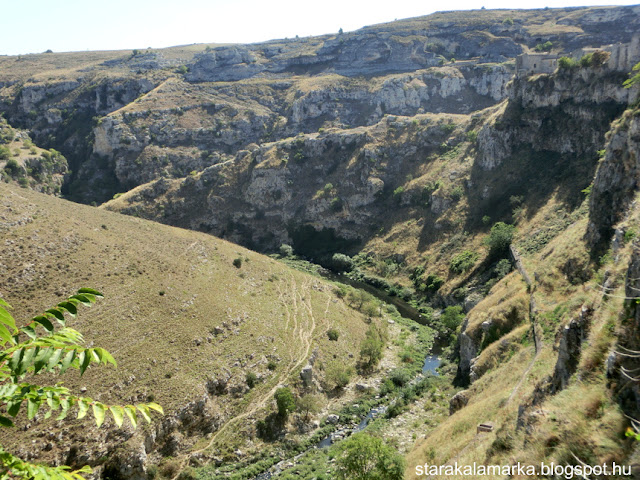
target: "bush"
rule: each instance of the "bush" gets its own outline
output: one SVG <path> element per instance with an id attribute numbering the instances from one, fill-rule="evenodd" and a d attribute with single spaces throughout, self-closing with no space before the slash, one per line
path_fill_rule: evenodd
<path id="1" fill-rule="evenodd" d="M 537 44 L 534 49 L 537 52 L 550 52 L 554 44 L 550 41 L 548 41 L 544 43 Z"/>
<path id="2" fill-rule="evenodd" d="M 364 340 L 361 345 L 360 354 L 360 363 L 363 370 L 371 370 L 378 364 L 381 359 L 384 346 L 386 342 L 386 334 L 378 327 L 374 324 L 371 324 L 368 329 Z"/>
<path id="3" fill-rule="evenodd" d="M 451 192 L 450 195 L 451 199 L 457 202 L 458 201 L 463 197 L 464 193 L 464 189 L 460 186 L 456 186 Z"/>
<path id="4" fill-rule="evenodd" d="M 494 268 L 494 272 L 496 277 L 500 279 L 507 275 L 511 271 L 512 267 L 511 261 L 507 259 L 501 259 Z"/>
<path id="5" fill-rule="evenodd" d="M 11 152 L 9 148 L 5 146 L 0 146 L 0 160 L 6 160 L 10 158 L 11 156 Z M 14 160 L 13 160 L 14 162 L 16 161 Z"/>
<path id="6" fill-rule="evenodd" d="M 592 66 L 596 67 L 600 67 L 602 66 L 609 61 L 610 56 L 610 52 L 605 51 L 601 50 L 598 50 L 592 53 Z"/>
<path id="7" fill-rule="evenodd" d="M 577 67 L 579 63 L 575 60 L 569 57 L 563 56 L 565 57 L 560 57 L 558 61 L 558 65 L 560 69 L 572 69 Z"/>
<path id="8" fill-rule="evenodd" d="M 277 367 L 277 363 L 273 360 L 269 360 L 267 364 L 267 369 L 271 371 L 274 371 Z"/>
<path id="9" fill-rule="evenodd" d="M 583 56 L 580 60 L 580 66 L 583 67 L 588 67 L 592 66 L 593 62 L 593 54 L 590 53 Z"/>
<path id="10" fill-rule="evenodd" d="M 288 257 L 292 256 L 294 252 L 293 247 L 287 244 L 282 244 L 279 249 L 280 255 L 283 257 Z"/>
<path id="11" fill-rule="evenodd" d="M 424 281 L 424 285 L 426 290 L 433 292 L 437 292 L 445 282 L 443 278 L 436 274 L 429 274 Z"/>
<path id="12" fill-rule="evenodd" d="M 331 211 L 336 212 L 338 212 L 342 210 L 343 206 L 342 200 L 338 197 L 334 197 L 330 202 L 330 207 Z"/>
<path id="13" fill-rule="evenodd" d="M 448 329 L 454 331 L 461 325 L 463 321 L 465 316 L 463 310 L 461 306 L 450 306 L 445 308 L 440 318 L 440 322 Z"/>
<path id="14" fill-rule="evenodd" d="M 234 266 L 239 269 L 242 266 L 243 260 L 241 257 L 238 257 L 233 260 L 233 266 Z"/>
<path id="15" fill-rule="evenodd" d="M 257 383 L 258 382 L 258 378 L 256 374 L 252 372 L 248 372 L 246 375 L 246 382 L 249 387 L 249 388 L 253 388 Z"/>
<path id="16" fill-rule="evenodd" d="M 341 361 L 336 360 L 328 364 L 325 369 L 325 381 L 330 389 L 342 389 L 349 383 L 353 375 L 353 368 Z"/>
<path id="17" fill-rule="evenodd" d="M 347 255 L 339 253 L 335 253 L 332 257 L 331 262 L 332 267 L 335 271 L 340 272 L 347 272 L 352 270 L 354 265 L 352 258 Z"/>
<path id="18" fill-rule="evenodd" d="M 338 477 L 343 480 L 398 480 L 404 478 L 405 462 L 403 457 L 391 447 L 385 444 L 382 439 L 363 433 L 357 433 L 339 444 L 337 448 L 336 462 Z"/>
<path id="19" fill-rule="evenodd" d="M 456 255 L 451 259 L 449 267 L 451 272 L 459 274 L 466 272 L 471 269 L 474 265 L 477 259 L 477 253 L 473 252 L 469 250 L 466 250 Z"/>
<path id="20" fill-rule="evenodd" d="M 333 328 L 329 330 L 328 331 L 327 333 L 329 340 L 333 341 L 337 341 L 339 337 L 339 331 Z"/>
<path id="21" fill-rule="evenodd" d="M 392 371 L 390 377 L 391 380 L 395 386 L 400 387 L 405 386 L 411 380 L 411 376 L 409 371 L 403 368 L 399 368 Z"/>
<path id="22" fill-rule="evenodd" d="M 9 159 L 5 165 L 4 170 L 10 177 L 15 178 L 22 175 L 24 172 L 22 168 L 18 162 L 14 159 Z"/>
<path id="23" fill-rule="evenodd" d="M 487 240 L 487 244 L 489 247 L 489 251 L 490 255 L 495 257 L 505 255 L 512 241 L 515 231 L 515 226 L 507 224 L 503 222 L 497 222 L 491 229 L 489 236 Z"/>
<path id="24" fill-rule="evenodd" d="M 286 387 L 283 387 L 276 390 L 274 397 L 277 407 L 279 416 L 285 418 L 287 417 L 289 413 L 295 410 L 296 405 L 293 394 L 290 389 Z"/>

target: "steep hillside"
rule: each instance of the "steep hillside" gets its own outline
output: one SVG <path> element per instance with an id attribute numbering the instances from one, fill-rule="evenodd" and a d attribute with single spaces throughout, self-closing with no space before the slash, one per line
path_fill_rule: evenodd
<path id="1" fill-rule="evenodd" d="M 382 438 L 408 459 L 406 478 L 420 478 L 419 465 L 490 464 L 636 464 L 640 455 L 634 436 L 640 428 L 638 301 L 640 212 L 638 208 L 639 86 L 622 87 L 633 66 L 640 61 L 640 6 L 556 9 L 447 12 L 337 34 L 248 45 L 196 46 L 150 51 L 55 54 L 0 58 L 0 108 L 8 122 L 0 124 L 0 140 L 8 145 L 0 159 L 4 181 L 63 195 L 101 208 L 73 204 L 0 183 L 2 241 L 0 291 L 27 318 L 82 285 L 103 290 L 107 299 L 79 318 L 79 329 L 121 358 L 120 369 L 70 379 L 71 386 L 102 392 L 104 401 L 125 402 L 153 397 L 170 411 L 166 419 L 145 431 L 109 433 L 106 440 L 77 423 L 52 440 L 42 433 L 51 423 L 32 422 L 15 444 L 35 440 L 39 459 L 102 465 L 104 478 L 181 480 L 333 478 L 340 448 L 323 448 L 362 429 Z M 283 425 L 274 411 L 273 395 L 279 386 L 290 386 L 298 397 L 320 394 L 319 405 Z M 435 338 L 441 352 L 440 376 L 418 375 Z M 387 345 L 373 373 L 366 368 L 366 344 Z M 323 280 L 317 263 L 357 289 Z M 356 365 L 361 375 L 340 383 Z M 397 305 L 387 307 L 360 288 Z M 398 310 L 435 330 L 399 317 Z M 43 175 L 29 155 L 41 157 Z M 480 422 L 491 424 L 488 433 L 476 429 Z M 243 247 L 277 255 L 267 258 Z"/>
<path id="2" fill-rule="evenodd" d="M 541 463 L 568 466 L 609 466 L 608 478 L 626 478 L 631 472 L 637 476 L 640 451 L 637 440 L 624 436 L 638 426 L 635 420 L 640 414 L 637 369 L 638 350 L 637 283 L 640 217 L 637 205 L 637 192 L 628 190 L 628 177 L 612 173 L 636 168 L 639 151 L 637 143 L 638 108 L 631 108 L 614 124 L 588 200 L 562 232 L 538 251 L 525 254 L 518 264 L 519 269 L 502 279 L 468 315 L 459 337 L 460 377 L 470 386 L 452 398 L 450 417 L 428 433 L 409 456 L 407 478 L 424 478 L 421 472 L 425 465 L 469 465 L 475 461 L 487 465 L 533 465 L 541 477 Z M 474 430 L 475 425 L 483 422 L 493 425 L 493 432 L 487 433 Z M 627 468 L 624 475 L 610 473 L 614 462 Z M 529 240 L 522 238 L 515 244 L 524 252 Z M 623 154 L 619 151 L 623 138 L 626 143 Z"/>
<path id="3" fill-rule="evenodd" d="M 180 457 L 197 448 L 200 461 L 226 455 L 240 447 L 251 454 L 256 423 L 271 411 L 275 388 L 286 384 L 298 389 L 301 369 L 315 360 L 314 377 L 324 385 L 323 368 L 336 358 L 344 365 L 355 365 L 360 344 L 368 327 L 364 316 L 335 295 L 335 286 L 317 277 L 287 268 L 284 264 L 213 237 L 75 204 L 0 183 L 0 229 L 2 236 L 0 295 L 14 306 L 16 319 L 22 322 L 56 303 L 80 287 L 89 285 L 105 294 L 105 299 L 89 311 L 81 311 L 72 326 L 84 333 L 86 342 L 108 348 L 120 363 L 118 369 L 91 369 L 82 377 L 67 374 L 64 384 L 106 403 L 122 404 L 153 399 L 164 406 L 167 416 L 147 429 L 114 431 L 112 423 L 105 434 L 82 422 L 60 423 L 44 420 L 40 414 L 33 420 L 20 419 L 21 433 L 3 432 L 2 444 L 28 459 L 75 465 L 107 466 L 106 474 L 120 478 L 141 478 L 147 468 L 170 456 Z M 327 339 L 329 329 L 339 333 L 337 341 Z M 324 396 L 320 406 L 326 412 L 330 400 Z M 248 373 L 254 374 L 253 389 L 247 384 Z M 342 401 L 333 399 L 331 408 L 337 408 Z M 210 438 L 207 450 L 203 438 Z"/>

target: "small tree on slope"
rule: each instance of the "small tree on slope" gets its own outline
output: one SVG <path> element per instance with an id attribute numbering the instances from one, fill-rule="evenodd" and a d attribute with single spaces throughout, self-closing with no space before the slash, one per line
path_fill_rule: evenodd
<path id="1" fill-rule="evenodd" d="M 103 296 L 97 291 L 85 288 L 61 303 L 32 319 L 26 326 L 19 328 L 9 311 L 11 306 L 0 297 L 0 413 L 0 427 L 13 428 L 12 418 L 17 415 L 22 406 L 26 406 L 27 416 L 32 420 L 42 407 L 49 408 L 43 417 L 47 418 L 57 411 L 56 421 L 64 419 L 73 407 L 77 409 L 77 418 L 81 419 L 91 410 L 98 428 L 103 424 L 106 412 L 111 412 L 116 425 L 120 428 L 126 415 L 135 429 L 139 414 L 150 423 L 152 410 L 163 413 L 162 408 L 156 403 L 120 406 L 109 406 L 87 397 L 79 397 L 60 385 L 40 386 L 25 380 L 27 376 L 32 377 L 45 372 L 55 372 L 61 375 L 69 368 L 77 368 L 82 375 L 91 363 L 117 365 L 110 353 L 101 348 L 86 348 L 82 346 L 83 338 L 79 332 L 66 326 L 66 315 L 76 316 L 79 304 L 90 306 Z M 92 473 L 89 466 L 73 471 L 67 466 L 50 467 L 24 461 L 8 452 L 0 444 L 0 480 L 23 478 L 36 478 L 40 480 L 83 480 L 82 473 Z"/>

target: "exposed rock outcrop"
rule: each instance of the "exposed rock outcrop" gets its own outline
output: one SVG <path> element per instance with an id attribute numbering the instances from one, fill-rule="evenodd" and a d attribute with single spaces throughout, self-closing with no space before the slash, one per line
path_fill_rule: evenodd
<path id="1" fill-rule="evenodd" d="M 469 398 L 469 393 L 466 389 L 462 391 L 458 392 L 450 399 L 449 406 L 449 415 L 452 415 L 459 410 L 463 408 L 468 404 Z"/>
<path id="2" fill-rule="evenodd" d="M 583 306 L 578 318 L 574 319 L 562 330 L 558 347 L 558 355 L 551 383 L 551 393 L 555 393 L 566 387 L 572 374 L 577 370 L 583 343 L 586 339 L 589 331 L 591 317 L 593 313 L 593 309 L 587 306 Z"/>
<path id="3" fill-rule="evenodd" d="M 616 124 L 610 134 L 604 157 L 597 171 L 591 192 L 589 208 L 589 224 L 585 238 L 591 247 L 597 251 L 601 251 L 608 243 L 613 233 L 613 226 L 622 219 L 626 211 L 626 207 L 630 204 L 638 187 L 638 178 L 640 174 L 640 109 L 629 109 Z M 636 86 L 636 95 L 638 90 Z"/>

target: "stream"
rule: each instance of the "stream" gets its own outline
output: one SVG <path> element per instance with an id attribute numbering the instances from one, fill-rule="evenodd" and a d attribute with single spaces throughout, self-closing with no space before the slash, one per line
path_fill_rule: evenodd
<path id="1" fill-rule="evenodd" d="M 391 296 L 365 283 L 353 280 L 343 275 L 326 274 L 322 276 L 365 290 L 385 302 L 395 305 L 400 315 L 423 325 L 427 325 L 427 321 L 419 311 L 400 298 Z M 371 421 L 377 417 L 386 413 L 388 405 L 380 405 L 371 409 L 356 426 L 346 424 L 339 427 L 332 433 L 315 445 L 311 446 L 309 450 L 316 448 L 322 449 L 330 447 L 331 445 L 365 429 Z M 423 376 L 428 375 L 439 376 L 437 370 L 441 361 L 439 354 L 443 348 L 436 336 L 432 352 L 425 357 L 422 369 L 422 375 L 417 376 L 414 382 Z M 255 477 L 254 480 L 268 480 L 295 465 L 306 451 L 291 458 L 282 460 L 267 471 Z"/>
<path id="2" fill-rule="evenodd" d="M 371 421 L 377 417 L 386 413 L 387 409 L 387 405 L 381 405 L 373 408 L 366 414 L 356 426 L 353 427 L 346 425 L 338 429 L 313 446 L 308 449 L 318 448 L 320 449 L 327 448 L 351 435 L 359 432 L 365 429 Z M 270 470 L 255 477 L 254 480 L 267 480 L 289 468 L 293 467 L 296 463 L 306 452 L 303 452 L 291 458 L 282 460 L 271 468 Z M 438 376 L 437 369 L 441 361 L 438 355 L 431 354 L 426 356 L 424 362 L 422 370 L 422 375 L 431 375 Z M 417 380 L 422 376 L 418 375 L 413 381 Z"/>

